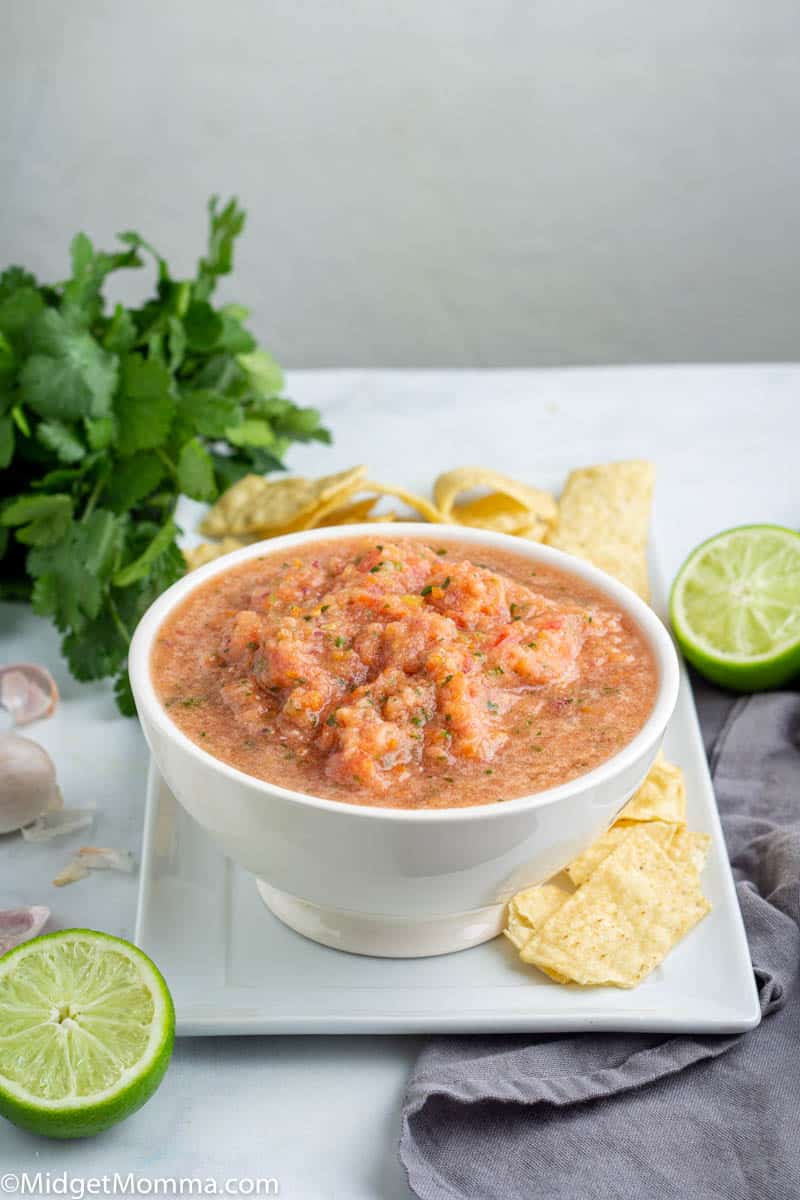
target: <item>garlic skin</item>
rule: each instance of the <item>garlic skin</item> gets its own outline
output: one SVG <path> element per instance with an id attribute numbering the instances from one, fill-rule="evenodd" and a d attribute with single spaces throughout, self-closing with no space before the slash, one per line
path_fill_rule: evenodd
<path id="1" fill-rule="evenodd" d="M 55 768 L 49 755 L 38 743 L 14 733 L 2 733 L 0 737 L 0 835 L 16 831 L 36 820 L 44 811 L 62 807 L 63 801 L 56 780 Z"/>
<path id="2" fill-rule="evenodd" d="M 50 717 L 57 707 L 59 696 L 56 683 L 49 671 L 35 664 L 23 663 L 0 667 L 0 704 L 11 714 L 15 724 L 19 726 L 44 718 Z"/>
<path id="3" fill-rule="evenodd" d="M 34 906 L 3 910 L 0 910 L 0 957 L 17 946 L 35 937 L 40 933 L 50 916 L 49 908 L 42 906 Z"/>
<path id="4" fill-rule="evenodd" d="M 39 843 L 51 841 L 90 827 L 96 815 L 95 808 L 65 808 L 56 810 L 49 809 L 41 814 L 33 823 L 22 827 L 22 836 L 26 841 Z"/>
<path id="5" fill-rule="evenodd" d="M 91 871 L 110 870 L 132 873 L 135 867 L 135 861 L 130 851 L 104 847 L 85 846 L 80 848 L 77 856 L 73 858 L 51 882 L 59 888 L 86 878 Z"/>

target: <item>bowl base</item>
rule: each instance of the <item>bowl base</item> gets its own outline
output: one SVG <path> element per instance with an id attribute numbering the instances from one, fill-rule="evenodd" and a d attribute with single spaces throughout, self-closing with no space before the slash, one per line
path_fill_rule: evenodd
<path id="1" fill-rule="evenodd" d="M 466 912 L 419 918 L 404 918 L 326 908 L 279 890 L 261 879 L 256 879 L 258 891 L 272 914 L 293 930 L 312 940 L 335 949 L 363 955 L 392 958 L 410 958 L 434 956 L 466 949 L 496 937 L 503 929 L 505 905 L 500 904 Z"/>

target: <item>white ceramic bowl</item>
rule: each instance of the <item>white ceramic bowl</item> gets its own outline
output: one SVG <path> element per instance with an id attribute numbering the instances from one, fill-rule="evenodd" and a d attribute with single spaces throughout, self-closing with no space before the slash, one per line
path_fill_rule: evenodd
<path id="1" fill-rule="evenodd" d="M 660 620 L 634 593 L 593 566 L 546 546 L 486 531 L 450 526 L 375 524 L 303 532 L 252 545 L 193 572 L 166 591 L 143 616 L 132 642 L 129 661 L 132 686 L 145 735 L 161 772 L 178 800 L 230 857 L 255 875 L 264 901 L 281 920 L 308 937 L 340 949 L 389 957 L 424 956 L 466 948 L 496 935 L 502 927 L 504 904 L 518 889 L 547 879 L 583 850 L 608 825 L 645 776 L 657 752 L 676 700 L 679 674 L 675 647 Z M 164 619 L 192 590 L 210 578 L 265 552 L 283 552 L 316 542 L 360 537 L 380 538 L 415 537 L 511 551 L 534 562 L 568 570 L 602 590 L 635 620 L 655 655 L 659 680 L 654 709 L 641 730 L 621 751 L 591 771 L 560 786 L 503 803 L 424 811 L 353 805 L 294 792 L 247 775 L 202 750 L 174 724 L 156 696 L 149 671 L 152 642 Z"/>

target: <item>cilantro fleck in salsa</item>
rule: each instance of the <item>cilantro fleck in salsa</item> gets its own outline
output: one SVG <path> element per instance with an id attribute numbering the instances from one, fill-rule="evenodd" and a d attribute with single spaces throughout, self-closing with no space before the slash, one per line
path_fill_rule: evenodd
<path id="1" fill-rule="evenodd" d="M 157 693 L 173 721 L 199 746 L 248 774 L 300 792 L 359 804 L 411 808 L 464 806 L 513 798 L 560 784 L 595 767 L 627 744 L 643 725 L 655 701 L 658 670 L 639 628 L 606 595 L 571 574 L 542 566 L 512 552 L 400 537 L 390 543 L 359 538 L 315 543 L 287 553 L 266 554 L 220 574 L 195 589 L 165 621 L 154 644 L 151 667 Z"/>

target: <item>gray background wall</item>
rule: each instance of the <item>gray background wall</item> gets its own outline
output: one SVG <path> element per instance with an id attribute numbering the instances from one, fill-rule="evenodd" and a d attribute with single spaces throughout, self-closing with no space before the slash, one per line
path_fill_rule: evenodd
<path id="1" fill-rule="evenodd" d="M 797 358 L 800 317 L 799 201 L 800 7 L 792 0 L 229 0 L 3 0 L 0 39 L 0 263 L 17 260 L 53 278 L 64 272 L 68 239 L 80 227 L 105 244 L 119 228 L 137 227 L 186 272 L 198 254 L 209 192 L 238 193 L 251 214 L 231 295 L 252 304 L 256 331 L 287 365 L 483 365 Z M 143 288 L 136 278 L 127 284 L 129 297 Z"/>

